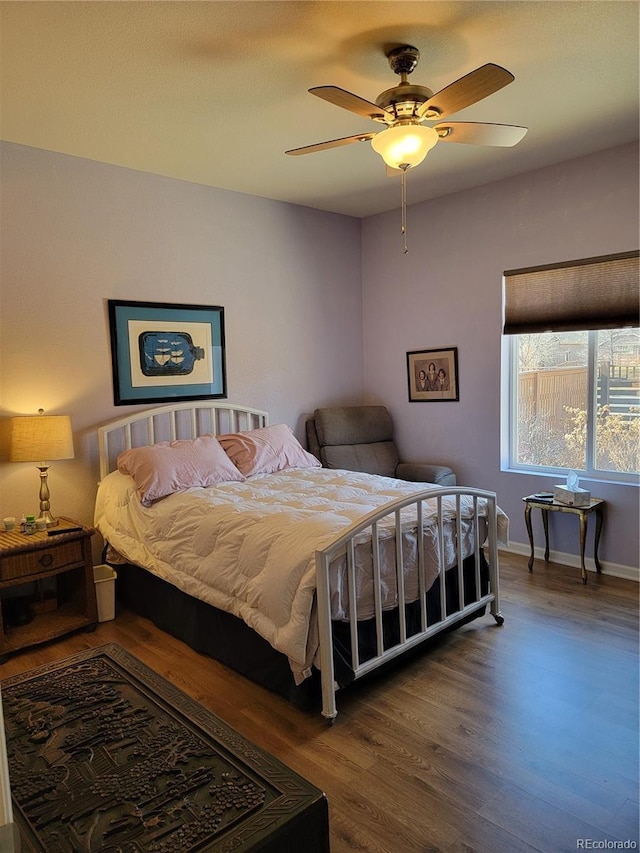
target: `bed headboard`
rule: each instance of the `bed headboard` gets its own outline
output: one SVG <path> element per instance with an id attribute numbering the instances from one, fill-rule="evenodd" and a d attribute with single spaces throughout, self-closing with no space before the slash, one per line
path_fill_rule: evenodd
<path id="1" fill-rule="evenodd" d="M 191 439 L 206 434 L 220 435 L 231 432 L 252 430 L 268 425 L 268 413 L 261 410 L 224 401 L 188 402 L 172 404 L 134 413 L 106 424 L 98 429 L 100 472 L 101 479 L 115 469 L 118 455 L 123 451 L 133 447 L 148 446 L 158 442 L 180 439 Z"/>

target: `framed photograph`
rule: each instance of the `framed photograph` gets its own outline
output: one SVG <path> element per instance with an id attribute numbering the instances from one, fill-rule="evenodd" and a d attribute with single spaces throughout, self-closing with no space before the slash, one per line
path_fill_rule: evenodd
<path id="1" fill-rule="evenodd" d="M 407 362 L 409 397 L 409 402 L 459 401 L 458 370 L 458 360 L 457 347 L 443 349 L 433 349 L 407 352 Z"/>
<path id="2" fill-rule="evenodd" d="M 226 398 L 226 384 L 224 311 L 223 307 L 129 301 L 108 300 L 114 395 L 114 405 L 121 405 L 219 398 Z"/>

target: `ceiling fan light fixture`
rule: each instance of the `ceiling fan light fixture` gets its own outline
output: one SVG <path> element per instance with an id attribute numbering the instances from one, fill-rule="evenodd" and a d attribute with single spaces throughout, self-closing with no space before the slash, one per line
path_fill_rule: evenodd
<path id="1" fill-rule="evenodd" d="M 411 168 L 416 166 L 424 160 L 428 152 L 435 145 L 439 138 L 438 134 L 433 128 L 416 124 L 392 126 L 376 134 L 371 141 L 372 147 L 383 159 L 386 164 L 392 168 Z"/>

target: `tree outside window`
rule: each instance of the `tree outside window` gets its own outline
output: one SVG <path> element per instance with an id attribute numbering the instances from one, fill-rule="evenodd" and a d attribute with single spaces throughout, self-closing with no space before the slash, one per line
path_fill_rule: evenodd
<path id="1" fill-rule="evenodd" d="M 620 474 L 637 474 L 640 470 L 640 331 L 637 327 L 611 330 L 562 332 L 514 335 L 511 340 L 515 351 L 512 392 L 516 401 L 514 422 L 512 428 L 512 466 L 517 467 L 544 467 L 584 471 L 590 474 L 613 472 Z"/>

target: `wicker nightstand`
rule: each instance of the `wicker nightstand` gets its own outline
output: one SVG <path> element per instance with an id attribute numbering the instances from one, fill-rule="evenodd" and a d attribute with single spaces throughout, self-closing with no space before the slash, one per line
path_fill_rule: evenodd
<path id="1" fill-rule="evenodd" d="M 16 532 L 0 532 L 0 664 L 12 652 L 45 642 L 79 629 L 94 629 L 97 623 L 97 608 L 91 549 L 91 538 L 95 531 L 66 518 L 61 518 L 53 536 L 44 531 L 29 535 Z"/>

